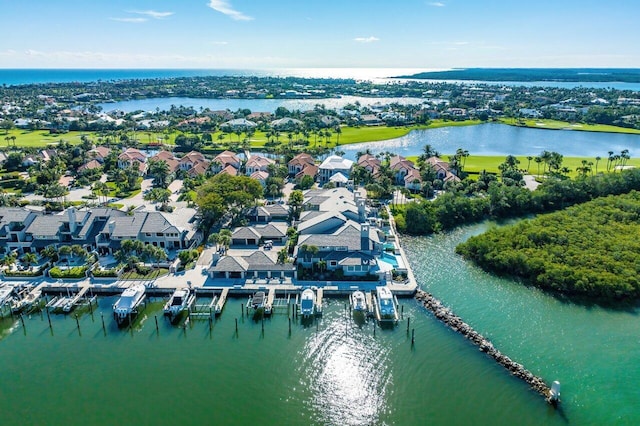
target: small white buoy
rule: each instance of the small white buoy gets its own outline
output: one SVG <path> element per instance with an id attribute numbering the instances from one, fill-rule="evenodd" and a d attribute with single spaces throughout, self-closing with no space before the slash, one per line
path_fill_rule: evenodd
<path id="1" fill-rule="evenodd" d="M 560 392 L 561 386 L 559 381 L 554 381 L 551 388 L 550 393 L 550 399 L 552 402 L 556 402 L 559 400 L 560 396 Z"/>

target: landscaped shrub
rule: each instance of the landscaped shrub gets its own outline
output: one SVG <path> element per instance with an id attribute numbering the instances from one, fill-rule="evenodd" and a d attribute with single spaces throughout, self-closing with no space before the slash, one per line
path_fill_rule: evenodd
<path id="1" fill-rule="evenodd" d="M 53 278 L 67 278 L 74 279 L 83 278 L 86 276 L 87 266 L 78 266 L 63 270 L 56 266 L 49 270 L 49 275 Z"/>

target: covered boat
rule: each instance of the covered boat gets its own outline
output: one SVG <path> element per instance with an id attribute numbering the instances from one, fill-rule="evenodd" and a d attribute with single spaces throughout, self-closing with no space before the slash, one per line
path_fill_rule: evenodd
<path id="1" fill-rule="evenodd" d="M 380 286 L 376 288 L 377 298 L 377 305 L 379 316 L 378 320 L 392 320 L 397 321 L 397 313 L 394 300 L 393 295 L 391 291 L 388 287 L 384 286 Z"/>
<path id="2" fill-rule="evenodd" d="M 182 312 L 190 307 L 195 297 L 190 294 L 190 290 L 187 288 L 177 288 L 173 293 L 171 297 L 164 307 L 164 315 L 168 316 L 172 318 L 176 317 Z"/>

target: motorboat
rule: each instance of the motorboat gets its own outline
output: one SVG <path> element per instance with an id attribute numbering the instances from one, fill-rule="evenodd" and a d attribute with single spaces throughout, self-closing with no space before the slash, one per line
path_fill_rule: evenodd
<path id="1" fill-rule="evenodd" d="M 250 307 L 254 309 L 260 309 L 264 308 L 266 301 L 266 296 L 264 291 L 257 291 L 253 296 L 250 301 Z"/>
<path id="2" fill-rule="evenodd" d="M 362 291 L 357 290 L 352 293 L 350 298 L 351 300 L 352 309 L 356 312 L 367 312 L 367 305 L 365 295 Z"/>
<path id="3" fill-rule="evenodd" d="M 384 286 L 376 286 L 377 301 L 377 305 L 379 316 L 378 320 L 392 320 L 397 321 L 397 312 L 393 295 L 391 291 L 388 287 Z"/>
<path id="4" fill-rule="evenodd" d="M 302 292 L 300 306 L 300 311 L 304 318 L 313 315 L 315 311 L 315 292 L 311 289 L 306 289 Z"/>
<path id="5" fill-rule="evenodd" d="M 42 295 L 42 291 L 39 289 L 26 288 L 17 294 L 19 295 L 13 298 L 11 305 L 11 309 L 13 313 L 19 313 L 30 308 L 39 301 Z"/>
<path id="6" fill-rule="evenodd" d="M 182 312 L 190 307 L 194 300 L 196 296 L 190 294 L 190 290 L 187 288 L 177 288 L 173 293 L 169 300 L 164 307 L 164 315 L 174 318 Z"/>
<path id="7" fill-rule="evenodd" d="M 129 318 L 135 314 L 137 314 L 139 305 L 145 300 L 145 286 L 142 284 L 136 284 L 124 290 L 120 297 L 113 306 L 114 319 L 119 323 L 122 323 L 125 319 Z"/>

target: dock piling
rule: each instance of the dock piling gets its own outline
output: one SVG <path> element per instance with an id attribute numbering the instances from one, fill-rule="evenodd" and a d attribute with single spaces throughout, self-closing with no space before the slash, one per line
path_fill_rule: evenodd
<path id="1" fill-rule="evenodd" d="M 26 329 L 24 319 L 22 314 L 20 314 L 20 318 L 22 325 L 22 327 Z"/>
<path id="2" fill-rule="evenodd" d="M 407 320 L 407 334 L 409 333 L 410 323 L 410 317 L 408 317 Z"/>
<path id="3" fill-rule="evenodd" d="M 261 327 L 262 333 L 264 336 L 264 316 L 261 320 Z"/>
<path id="4" fill-rule="evenodd" d="M 235 322 L 235 326 L 236 336 L 238 336 L 238 320 L 236 317 Z"/>
<path id="5" fill-rule="evenodd" d="M 376 322 L 374 319 L 373 324 L 373 335 L 375 339 L 376 336 Z"/>
<path id="6" fill-rule="evenodd" d="M 415 340 L 415 328 L 412 329 L 411 345 L 414 346 Z"/>
<path id="7" fill-rule="evenodd" d="M 52 329 L 52 325 L 50 315 L 48 309 L 47 311 L 47 315 L 49 327 L 52 330 L 50 331 L 54 331 Z"/>
<path id="8" fill-rule="evenodd" d="M 101 315 L 101 319 L 103 331 L 106 336 L 106 330 L 104 318 L 104 314 L 102 312 Z"/>
<path id="9" fill-rule="evenodd" d="M 159 327 L 158 322 L 157 315 L 154 315 L 155 323 L 155 325 L 156 329 L 158 335 L 159 333 Z"/>
<path id="10" fill-rule="evenodd" d="M 79 335 L 81 335 L 81 332 L 79 322 L 78 316 L 77 314 L 73 315 L 75 316 L 76 323 Z"/>
<path id="11" fill-rule="evenodd" d="M 404 307 L 404 305 L 401 305 L 401 320 L 403 319 Z"/>
<path id="12" fill-rule="evenodd" d="M 291 334 L 291 319 L 289 316 L 288 320 L 289 334 L 290 336 Z"/>

